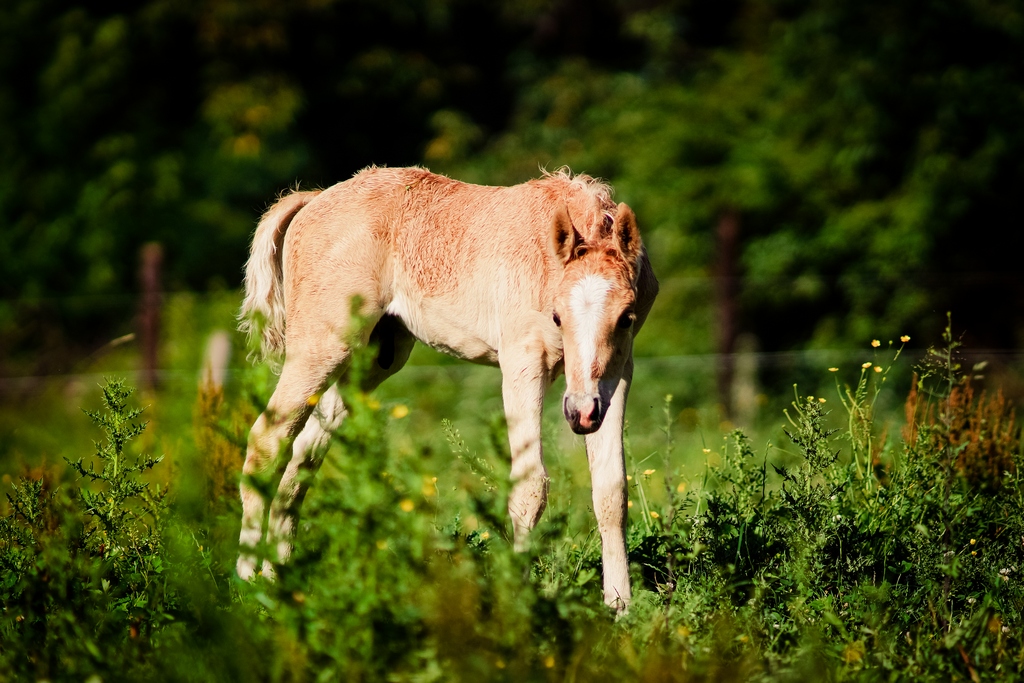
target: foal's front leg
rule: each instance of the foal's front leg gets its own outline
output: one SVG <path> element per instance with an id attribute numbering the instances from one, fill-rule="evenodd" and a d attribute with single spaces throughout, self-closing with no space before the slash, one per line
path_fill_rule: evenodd
<path id="1" fill-rule="evenodd" d="M 617 386 L 601 427 L 596 432 L 586 436 L 586 448 L 591 472 L 593 505 L 602 541 L 603 590 L 605 603 L 621 612 L 627 608 L 631 600 L 631 593 L 625 535 L 627 508 L 626 476 L 623 449 L 623 430 L 625 406 L 633 370 L 632 361 L 628 360 L 621 379 Z"/>
<path id="2" fill-rule="evenodd" d="M 543 461 L 541 438 L 541 418 L 544 394 L 548 383 L 548 374 L 538 359 L 516 358 L 502 363 L 502 392 L 510 444 L 512 489 L 509 496 L 508 507 L 513 524 L 515 550 L 520 551 L 526 550 L 529 531 L 537 524 L 545 508 L 548 490 L 548 477 Z"/>

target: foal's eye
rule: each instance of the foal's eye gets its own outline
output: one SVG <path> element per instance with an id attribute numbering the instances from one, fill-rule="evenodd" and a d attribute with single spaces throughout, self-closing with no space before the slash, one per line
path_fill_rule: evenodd
<path id="1" fill-rule="evenodd" d="M 553 322 L 554 322 L 556 326 L 561 327 L 561 321 L 559 316 L 556 311 L 553 314 Z"/>
<path id="2" fill-rule="evenodd" d="M 617 322 L 617 327 L 624 329 L 627 329 L 631 327 L 635 319 L 635 315 L 631 311 L 627 311 L 620 316 Z"/>

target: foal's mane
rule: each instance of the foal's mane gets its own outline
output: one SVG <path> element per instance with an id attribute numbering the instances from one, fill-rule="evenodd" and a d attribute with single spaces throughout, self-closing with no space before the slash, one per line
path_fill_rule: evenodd
<path id="1" fill-rule="evenodd" d="M 535 182 L 546 185 L 551 188 L 558 201 L 564 202 L 571 222 L 574 227 L 588 243 L 598 242 L 607 236 L 605 231 L 615 216 L 616 205 L 612 200 L 612 188 L 607 183 L 586 174 L 573 174 L 568 167 L 564 166 L 552 172 L 542 169 L 542 177 Z"/>
<path id="2" fill-rule="evenodd" d="M 574 174 L 568 166 L 563 166 L 551 172 L 541 168 L 542 174 L 542 181 L 547 181 L 564 186 L 566 194 L 581 194 L 592 199 L 602 210 L 612 209 L 615 205 L 612 200 L 612 188 L 603 181 L 583 173 Z"/>

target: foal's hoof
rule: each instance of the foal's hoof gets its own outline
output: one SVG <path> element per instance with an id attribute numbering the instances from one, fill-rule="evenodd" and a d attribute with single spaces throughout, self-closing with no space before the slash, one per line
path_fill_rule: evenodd
<path id="1" fill-rule="evenodd" d="M 605 604 L 615 612 L 616 620 L 626 615 L 629 609 L 629 601 L 617 596 L 607 597 L 605 599 Z"/>
<path id="2" fill-rule="evenodd" d="M 256 571 L 255 572 L 256 561 L 255 557 L 247 555 L 240 555 L 236 565 L 236 572 L 240 579 L 244 581 L 250 581 L 254 578 Z"/>

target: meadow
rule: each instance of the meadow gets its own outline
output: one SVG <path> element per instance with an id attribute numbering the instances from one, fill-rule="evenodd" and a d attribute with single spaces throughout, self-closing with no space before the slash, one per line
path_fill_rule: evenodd
<path id="1" fill-rule="evenodd" d="M 899 338 L 835 362 L 815 357 L 811 379 L 788 396 L 764 397 L 746 436 L 705 399 L 712 372 L 687 359 L 641 359 L 629 415 L 627 465 L 630 476 L 629 548 L 636 599 L 628 613 L 617 619 L 601 602 L 599 544 L 593 519 L 582 440 L 571 435 L 552 400 L 544 422 L 552 500 L 526 554 L 512 552 L 506 509 L 508 459 L 496 370 L 444 363 L 422 349 L 409 367 L 371 396 L 345 389 L 350 412 L 306 501 L 295 557 L 275 582 L 242 583 L 233 575 L 239 514 L 237 484 L 247 429 L 274 384 L 268 370 L 247 368 L 239 339 L 228 381 L 220 388 L 198 382 L 206 333 L 229 322 L 235 299 L 178 297 L 170 303 L 161 388 L 133 393 L 128 383 L 99 375 L 134 376 L 131 344 L 112 350 L 79 375 L 4 412 L 2 461 L 7 499 L 0 526 L 0 680 L 566 680 L 1001 680 L 1019 675 L 1024 662 L 1021 573 L 1024 568 L 1024 485 L 1018 476 L 1022 453 L 1012 405 L 998 392 L 982 391 L 981 368 L 964 363 L 952 332 L 912 361 Z"/>
<path id="2" fill-rule="evenodd" d="M 1013 411 L 1024 399 L 1024 281 L 1017 251 L 1000 247 L 1019 220 L 1024 171 L 1024 4 L 1017 2 L 922 3 L 909 0 L 738 0 L 731 2 L 332 0 L 94 3 L 71 0 L 11 0 L 0 12 L 0 680 L 735 681 L 1016 679 L 1024 666 L 1021 612 L 1024 533 L 1020 430 Z M 560 381 L 549 392 L 543 427 L 552 496 L 529 552 L 515 554 L 509 541 L 506 431 L 497 370 L 457 363 L 420 346 L 405 369 L 369 396 L 347 391 L 352 411 L 306 501 L 296 555 L 275 583 L 237 581 L 238 485 L 246 432 L 275 386 L 271 371 L 250 365 L 235 324 L 242 270 L 257 217 L 285 187 L 327 187 L 370 165 L 422 165 L 467 182 L 509 186 L 563 166 L 607 180 L 635 211 L 662 291 L 639 339 L 627 428 L 633 606 L 617 620 L 604 606 L 585 451 L 559 414 Z M 205 381 L 205 353 L 217 330 L 232 348 L 223 383 Z"/>

